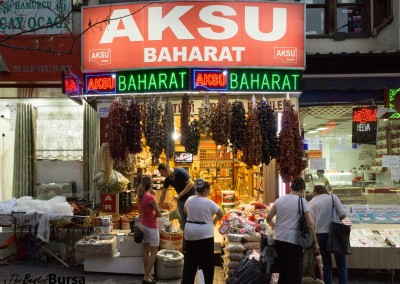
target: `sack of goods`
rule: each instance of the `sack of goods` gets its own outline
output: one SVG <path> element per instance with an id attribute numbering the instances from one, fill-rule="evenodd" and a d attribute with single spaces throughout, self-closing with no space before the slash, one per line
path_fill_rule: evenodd
<path id="1" fill-rule="evenodd" d="M 156 274 L 159 279 L 178 279 L 182 277 L 184 262 L 184 255 L 178 251 L 172 250 L 163 249 L 157 253 L 156 266 Z"/>

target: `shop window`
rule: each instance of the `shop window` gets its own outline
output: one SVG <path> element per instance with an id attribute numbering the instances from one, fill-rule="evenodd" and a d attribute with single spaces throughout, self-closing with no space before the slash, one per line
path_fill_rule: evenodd
<path id="1" fill-rule="evenodd" d="M 37 106 L 37 127 L 36 150 L 36 159 L 42 159 L 65 160 L 82 160 L 83 156 L 83 110 L 82 106 L 72 106 L 51 105 L 47 106 Z"/>
<path id="2" fill-rule="evenodd" d="M 80 11 L 82 6 L 88 6 L 89 2 L 89 0 L 73 0 L 72 3 L 72 10 L 75 11 Z"/>
<path id="3" fill-rule="evenodd" d="M 143 1 L 141 0 L 135 0 L 137 1 L 133 0 L 99 0 L 99 4 L 103 5 L 105 4 L 109 4 L 124 3 L 141 2 Z"/>
<path id="4" fill-rule="evenodd" d="M 347 37 L 367 37 L 377 32 L 390 22 L 392 18 L 392 0 L 307 0 L 306 3 L 306 33 L 307 37 L 333 36 L 337 39 L 344 39 Z M 371 32 L 371 25 L 373 29 Z"/>

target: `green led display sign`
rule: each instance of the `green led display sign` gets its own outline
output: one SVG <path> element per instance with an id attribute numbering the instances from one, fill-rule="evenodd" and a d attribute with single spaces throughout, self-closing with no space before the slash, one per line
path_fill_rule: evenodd
<path id="1" fill-rule="evenodd" d="M 229 69 L 229 91 L 243 91 L 288 92 L 294 92 L 301 91 L 301 72 L 292 70 L 281 70 L 259 69 Z"/>
<path id="2" fill-rule="evenodd" d="M 388 118 L 392 119 L 399 119 L 400 117 L 400 111 L 399 113 L 400 107 L 400 88 L 396 89 L 389 89 L 388 96 L 388 104 L 386 107 L 396 110 L 397 111 Z"/>
<path id="3" fill-rule="evenodd" d="M 145 70 L 125 71 L 117 73 L 117 93 L 132 93 L 155 92 L 168 92 L 187 91 L 189 88 L 189 69 L 165 69 L 161 70 L 155 69 L 153 70 Z"/>
<path id="4" fill-rule="evenodd" d="M 297 70 L 252 69 L 200 69 L 193 69 L 179 68 L 177 69 L 160 69 L 123 71 L 111 73 L 91 74 L 85 74 L 85 94 L 105 94 L 139 93 L 200 91 L 239 92 L 300 92 L 302 87 L 301 84 L 301 71 Z M 111 82 L 113 87 L 109 90 Z"/>

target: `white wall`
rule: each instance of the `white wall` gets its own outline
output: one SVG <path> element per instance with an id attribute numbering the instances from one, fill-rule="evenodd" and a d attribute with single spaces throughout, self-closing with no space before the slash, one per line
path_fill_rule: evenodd
<path id="1" fill-rule="evenodd" d="M 83 187 L 83 161 L 69 161 L 43 160 L 41 161 L 37 161 L 37 173 L 38 183 L 60 182 L 64 182 L 75 181 L 77 188 L 77 195 L 82 197 Z"/>
<path id="2" fill-rule="evenodd" d="M 15 125 L 15 116 L 14 118 L 15 105 L 13 105 L 8 102 L 2 101 L 0 104 L 0 115 L 5 117 L 0 117 L 0 200 L 7 200 L 12 198 L 13 171 L 14 161 L 14 149 L 15 133 L 14 129 Z"/>

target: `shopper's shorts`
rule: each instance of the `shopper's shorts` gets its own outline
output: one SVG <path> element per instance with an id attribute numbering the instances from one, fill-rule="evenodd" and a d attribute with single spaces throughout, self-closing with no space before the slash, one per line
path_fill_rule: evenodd
<path id="1" fill-rule="evenodd" d="M 139 227 L 140 229 L 143 233 L 143 243 L 149 243 L 150 246 L 154 247 L 158 247 L 159 245 L 160 240 L 159 233 L 159 229 L 157 228 L 151 228 L 147 227 L 140 223 L 139 222 Z"/>

